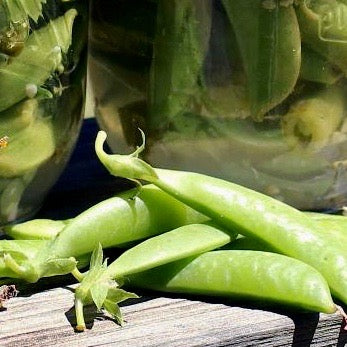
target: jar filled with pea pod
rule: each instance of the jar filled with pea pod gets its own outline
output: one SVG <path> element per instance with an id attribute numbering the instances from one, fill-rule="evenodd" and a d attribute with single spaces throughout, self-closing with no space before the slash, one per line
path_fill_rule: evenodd
<path id="1" fill-rule="evenodd" d="M 342 0 L 203 0 L 95 0 L 91 11 L 89 77 L 88 93 L 100 126 L 108 132 L 109 146 L 118 153 L 127 153 L 142 141 L 138 127 L 145 132 L 147 141 L 144 159 L 159 167 L 200 172 L 223 178 L 267 194 L 301 209 L 314 210 L 341 208 L 347 201 L 347 2 Z"/>
<path id="2" fill-rule="evenodd" d="M 66 164 L 78 135 L 82 118 L 85 79 L 88 12 L 88 2 L 84 0 L 0 0 L 0 226 L 13 221 L 29 217 L 39 208 L 46 194 L 55 182 Z"/>

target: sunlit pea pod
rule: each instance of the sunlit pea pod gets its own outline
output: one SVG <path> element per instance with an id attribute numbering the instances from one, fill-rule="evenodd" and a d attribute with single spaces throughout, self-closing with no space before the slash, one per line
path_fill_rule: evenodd
<path id="1" fill-rule="evenodd" d="M 241 250 L 222 250 L 205 253 L 196 257 L 181 260 L 137 274 L 128 277 L 131 286 L 167 292 L 207 295 L 223 297 L 233 300 L 243 299 L 276 303 L 287 306 L 293 306 L 302 309 L 328 313 L 334 313 L 337 309 L 331 298 L 328 286 L 325 280 L 319 272 L 310 266 L 300 261 L 282 255 L 265 252 Z"/>
<path id="2" fill-rule="evenodd" d="M 120 246 L 126 243 L 143 239 L 174 229 L 182 225 L 202 222 L 208 220 L 208 218 L 176 200 L 167 194 L 153 186 L 146 186 L 134 197 L 135 191 L 130 191 L 115 197 L 106 200 L 95 205 L 71 220 L 58 236 L 52 246 L 52 254 L 61 257 L 75 256 L 87 253 L 92 252 L 100 242 L 103 248 Z"/>
<path id="3" fill-rule="evenodd" d="M 314 3 L 303 0 L 299 0 L 296 8 L 296 12 L 299 24 L 302 41 L 312 49 L 320 54 L 333 64 L 339 67 L 346 76 L 347 73 L 347 5 L 337 1 L 320 1 L 315 4 L 319 5 L 310 7 L 308 6 Z M 328 29 L 326 32 L 322 31 L 322 25 L 324 28 L 325 24 Z"/>
<path id="4" fill-rule="evenodd" d="M 229 230 L 235 230 L 241 234 L 262 240 L 282 254 L 298 259 L 316 268 L 326 279 L 333 294 L 347 304 L 347 255 L 344 248 L 335 245 L 331 245 L 330 238 L 325 236 L 321 228 L 302 212 L 273 198 L 230 182 L 205 175 L 192 172 L 187 172 L 154 168 L 136 156 L 144 149 L 144 145 L 131 155 L 109 155 L 102 149 L 107 136 L 102 130 L 97 137 L 95 146 L 98 157 L 111 174 L 134 180 L 143 180 L 154 184 L 177 199 L 207 216 L 220 225 Z"/>
<path id="5" fill-rule="evenodd" d="M 211 22 L 211 1 L 201 0 L 192 1 L 188 0 L 174 0 L 170 1 L 162 0 L 158 2 L 157 31 L 154 43 L 153 59 L 150 74 L 150 117 L 149 121 L 151 129 L 165 129 L 172 119 L 181 113 L 189 110 L 189 103 L 199 98 L 201 91 L 198 81 L 201 76 L 205 56 L 207 52 L 210 34 Z"/>
<path id="6" fill-rule="evenodd" d="M 274 7 L 268 7 L 266 1 L 252 0 L 223 0 L 222 2 L 235 32 L 247 78 L 248 96 L 252 115 L 256 120 L 261 120 L 265 113 L 283 101 L 293 90 L 299 76 L 301 57 L 301 42 L 298 22 L 292 5 L 283 6 L 274 1 Z"/>
<path id="7" fill-rule="evenodd" d="M 151 238 L 131 248 L 126 251 L 112 263 L 108 267 L 104 275 L 114 278 L 119 278 L 129 274 L 141 272 L 157 266 L 194 255 L 203 253 L 220 247 L 234 240 L 236 236 L 235 232 L 228 233 L 211 224 L 190 224 Z"/>
<path id="8" fill-rule="evenodd" d="M 5 234 L 14 239 L 19 240 L 51 240 L 55 239 L 60 232 L 65 228 L 69 220 L 62 220 L 40 219 L 35 219 L 17 224 L 5 226 L 4 229 Z"/>
<path id="9" fill-rule="evenodd" d="M 28 39 L 21 53 L 18 57 L 14 57 L 9 64 L 0 66 L 0 90 L 2 91 L 0 95 L 0 111 L 4 110 L 27 97 L 35 97 L 35 90 L 42 85 L 58 69 L 61 73 L 62 61 L 62 53 L 66 53 L 71 45 L 72 37 L 72 31 L 74 20 L 77 14 L 76 10 L 71 9 L 66 12 L 64 16 L 58 18 L 50 22 L 42 28 L 33 32 Z"/>

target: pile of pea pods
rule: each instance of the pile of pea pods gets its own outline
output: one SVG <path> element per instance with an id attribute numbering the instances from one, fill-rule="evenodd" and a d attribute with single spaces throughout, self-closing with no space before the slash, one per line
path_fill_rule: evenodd
<path id="1" fill-rule="evenodd" d="M 343 309 L 333 301 L 333 297 L 341 305 L 347 304 L 347 240 L 345 216 L 303 212 L 265 195 L 223 180 L 197 173 L 154 168 L 138 157 L 145 145 L 129 155 L 108 154 L 102 149 L 107 133 L 99 132 L 96 142 L 96 152 L 102 164 L 114 175 L 136 181 L 137 187 L 101 202 L 69 220 L 55 220 L 37 219 L 6 227 L 7 239 L 0 241 L 0 274 L 3 283 L 19 282 L 24 281 L 34 283 L 42 278 L 72 273 L 79 283 L 75 293 L 75 305 L 77 321 L 76 330 L 85 330 L 83 307 L 93 303 L 99 309 L 104 309 L 112 315 L 119 324 L 123 324 L 123 318 L 118 303 L 129 298 L 136 298 L 136 287 L 160 291 L 186 294 L 219 296 L 223 300 L 246 299 L 252 301 L 262 301 L 302 310 L 329 313 L 339 312 L 346 318 Z M 123 249 L 121 253 L 109 266 L 103 258 L 103 248 Z"/>

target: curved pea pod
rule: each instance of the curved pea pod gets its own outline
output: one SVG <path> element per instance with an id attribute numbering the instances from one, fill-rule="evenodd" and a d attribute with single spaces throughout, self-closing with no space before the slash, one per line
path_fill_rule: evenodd
<path id="1" fill-rule="evenodd" d="M 305 148 L 309 150 L 313 150 L 320 149 L 328 143 L 332 135 L 338 128 L 341 124 L 345 113 L 344 108 L 345 104 L 343 92 L 336 88 L 329 88 L 310 97 L 298 101 L 293 104 L 286 115 L 282 119 L 282 127 L 283 133 L 290 147 L 296 147 Z"/>
<path id="2" fill-rule="evenodd" d="M 223 0 L 222 2 L 235 32 L 247 78 L 247 84 L 248 94 L 252 116 L 257 120 L 261 120 L 264 114 L 283 101 L 293 90 L 299 76 L 301 59 L 301 42 L 298 22 L 292 5 L 282 6 L 276 0 L 273 7 L 267 7 L 265 1 L 253 0 Z"/>
<path id="3" fill-rule="evenodd" d="M 168 292 L 207 295 L 224 297 L 232 299 L 239 299 L 260 300 L 319 312 L 334 313 L 337 309 L 332 300 L 327 283 L 319 272 L 310 266 L 300 261 L 282 255 L 265 252 L 240 250 L 230 251 L 229 250 L 208 252 L 196 257 L 175 262 L 141 273 L 129 276 L 130 285 L 138 287 Z"/>
<path id="4" fill-rule="evenodd" d="M 83 312 L 83 306 L 93 301 L 99 309 L 103 306 L 113 315 L 116 304 L 117 310 L 116 318 L 122 323 L 121 313 L 117 304 L 119 301 L 114 302 L 110 296 L 116 292 L 123 293 L 123 290 L 118 288 L 119 284 L 111 279 L 118 279 L 130 274 L 140 272 L 187 257 L 203 253 L 220 247 L 232 241 L 235 237 L 235 232 L 229 233 L 216 227 L 212 224 L 193 224 L 183 226 L 155 237 L 148 239 L 126 251 L 111 264 L 107 267 L 102 261 L 102 249 L 100 246 L 93 252 L 90 269 L 87 275 L 84 276 L 80 286 L 76 289 L 75 302 L 78 330 L 84 330 L 85 326 Z M 112 304 L 113 310 L 109 310 Z"/>
<path id="5" fill-rule="evenodd" d="M 209 251 L 220 247 L 233 241 L 237 235 L 233 232 L 229 233 L 213 225 L 203 224 L 186 225 L 165 233 L 151 238 L 127 250 L 112 263 L 108 267 L 106 273 L 112 278 L 118 278 L 130 274 L 144 271 L 154 267 L 162 265 L 173 261 Z"/>
<path id="6" fill-rule="evenodd" d="M 55 148 L 55 141 L 53 129 L 50 120 L 38 118 L 27 127 L 24 129 L 9 136 L 9 139 L 7 147 L 0 150 L 0 176 L 5 177 L 16 177 L 21 176 L 35 169 L 53 155 Z"/>
<path id="7" fill-rule="evenodd" d="M 302 41 L 312 49 L 328 59 L 333 64 L 339 67 L 346 76 L 347 70 L 347 29 L 346 25 L 347 13 L 347 5 L 337 0 L 330 1 L 324 0 L 312 2 L 301 0 L 297 3 L 296 12 L 299 24 Z"/>
<path id="8" fill-rule="evenodd" d="M 20 101 L 28 96 L 33 96 L 28 91 L 29 86 L 39 87 L 56 71 L 62 72 L 63 68 L 62 61 L 62 54 L 67 52 L 71 44 L 73 23 L 77 14 L 76 10 L 71 9 L 66 12 L 65 15 L 49 22 L 46 26 L 38 30 L 33 31 L 27 40 L 25 46 L 19 56 L 15 57 L 6 65 L 0 65 L 0 112 Z"/>
<path id="9" fill-rule="evenodd" d="M 134 197 L 134 191 L 111 198 L 99 203 L 85 211 L 75 218 L 63 229 L 55 240 L 51 252 L 60 258 L 79 255 L 92 252 L 100 242 L 103 248 L 120 246 L 126 243 L 143 239 L 174 229 L 182 225 L 203 222 L 208 220 L 208 218 L 174 199 L 165 193 L 153 186 L 148 186 L 141 189 L 140 193 Z"/>
<path id="10" fill-rule="evenodd" d="M 157 31 L 154 43 L 153 59 L 150 74 L 150 125 L 151 129 L 165 128 L 173 118 L 185 111 L 189 111 L 190 105 L 200 94 L 199 78 L 202 73 L 202 69 L 209 42 L 211 22 L 211 3 L 207 0 L 174 0 L 170 1 L 160 0 L 158 4 Z"/>
<path id="11" fill-rule="evenodd" d="M 302 212 L 290 206 L 268 196 L 233 183 L 198 173 L 153 168 L 148 164 L 137 157 L 144 148 L 144 144 L 134 153 L 130 155 L 109 155 L 104 152 L 103 145 L 107 137 L 106 133 L 101 131 L 97 137 L 95 146 L 97 155 L 102 163 L 113 175 L 134 180 L 140 179 L 152 183 L 182 202 L 209 217 L 215 222 L 227 229 L 236 231 L 243 235 L 260 239 L 278 252 L 302 261 L 316 268 L 326 279 L 334 295 L 347 304 L 347 255 L 343 246 L 331 245 L 330 238 L 326 237 L 321 228 Z"/>
<path id="12" fill-rule="evenodd" d="M 325 58 L 318 53 L 314 51 L 310 48 L 302 46 L 302 60 L 300 74 L 300 78 L 309 81 L 316 82 L 324 84 L 331 85 L 335 83 L 342 78 L 343 74 L 340 69 L 333 65 Z"/>

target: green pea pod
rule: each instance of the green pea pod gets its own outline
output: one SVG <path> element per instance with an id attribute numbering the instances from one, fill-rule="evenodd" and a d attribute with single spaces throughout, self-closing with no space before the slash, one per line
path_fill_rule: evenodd
<path id="1" fill-rule="evenodd" d="M 322 230 L 323 228 L 326 234 L 330 236 L 331 242 L 341 246 L 345 248 L 347 253 L 347 217 L 343 216 L 336 215 L 332 215 L 320 213 L 308 212 L 308 216 L 321 226 Z"/>
<path id="2" fill-rule="evenodd" d="M 265 252 L 238 250 L 230 251 L 229 250 L 208 252 L 194 258 L 185 259 L 134 275 L 129 276 L 130 285 L 167 292 L 209 295 L 225 297 L 232 299 L 243 299 L 258 300 L 287 305 L 320 312 L 333 313 L 337 310 L 333 302 L 326 282 L 322 275 L 312 267 L 300 261 L 282 255 Z"/>
<path id="3" fill-rule="evenodd" d="M 0 149 L 0 176 L 5 177 L 5 178 L 22 176 L 28 172 L 34 170 L 45 161 L 54 154 L 55 144 L 54 134 L 51 122 L 46 119 L 42 119 L 38 118 L 27 127 L 15 134 L 9 137 L 8 147 Z"/>
<path id="4" fill-rule="evenodd" d="M 198 0 L 194 1 L 186 0 L 160 0 L 158 4 L 157 29 L 154 45 L 153 59 L 150 74 L 150 123 L 151 129 L 165 128 L 171 120 L 181 113 L 189 110 L 193 101 L 200 96 L 199 78 L 202 73 L 202 69 L 209 42 L 211 22 L 211 5 L 209 0 Z"/>
<path id="5" fill-rule="evenodd" d="M 153 186 L 149 186 L 141 190 L 138 196 L 134 197 L 135 191 L 127 192 L 116 197 L 108 199 L 99 203 L 75 217 L 59 235 L 55 240 L 52 250 L 52 253 L 61 258 L 65 257 L 81 255 L 93 251 L 100 242 L 103 248 L 121 246 L 122 244 L 147 238 L 170 230 L 186 224 L 205 222 L 208 218 L 183 204 L 176 201 Z"/>
<path id="6" fill-rule="evenodd" d="M 29 221 L 17 224 L 5 226 L 3 231 L 9 236 L 17 240 L 51 240 L 55 239 L 60 232 L 67 226 L 68 220 L 61 220 L 39 219 L 35 219 Z"/>
<path id="7" fill-rule="evenodd" d="M 27 90 L 33 87 L 34 89 L 42 85 L 55 71 L 62 71 L 62 54 L 67 52 L 71 44 L 73 23 L 77 14 L 76 10 L 72 9 L 66 12 L 64 16 L 58 18 L 50 22 L 43 28 L 35 31 L 30 35 L 26 42 L 25 46 L 19 56 L 13 58 L 8 65 L 0 65 L 0 90 L 2 91 L 0 95 L 0 111 L 4 110 L 30 95 L 36 91 Z"/>
<path id="8" fill-rule="evenodd" d="M 309 81 L 325 84 L 331 85 L 336 83 L 343 75 L 340 69 L 331 64 L 328 60 L 310 48 L 302 45 L 302 61 L 300 73 L 300 78 Z"/>
<path id="9" fill-rule="evenodd" d="M 283 254 L 300 260 L 316 268 L 327 280 L 333 294 L 347 304 L 347 255 L 344 248 L 335 244 L 331 245 L 330 239 L 326 237 L 319 226 L 303 213 L 292 207 L 270 197 L 230 182 L 205 175 L 196 173 L 153 168 L 147 163 L 137 157 L 144 148 L 144 144 L 131 155 L 109 155 L 104 152 L 103 145 L 107 137 L 106 133 L 101 131 L 97 137 L 95 147 L 99 159 L 112 175 L 133 180 L 142 180 L 152 183 L 182 202 L 209 217 L 215 222 L 227 229 L 236 231 L 241 234 L 259 239 Z"/>
<path id="10" fill-rule="evenodd" d="M 274 1 L 274 7 L 267 7 L 265 1 L 253 0 L 223 0 L 222 2 L 235 32 L 247 78 L 247 84 L 252 116 L 257 120 L 261 120 L 264 114 L 283 101 L 293 90 L 299 76 L 301 57 L 301 44 L 299 28 L 293 5 L 284 6 Z"/>
<path id="11" fill-rule="evenodd" d="M 151 238 L 133 247 L 126 251 L 111 264 L 109 265 L 106 273 L 112 278 L 118 278 L 130 274 L 144 271 L 151 268 L 194 255 L 203 253 L 220 247 L 235 240 L 235 233 L 228 233 L 214 226 L 206 224 L 192 224 L 183 226 L 163 234 Z"/>
<path id="12" fill-rule="evenodd" d="M 302 41 L 309 47 L 323 56 L 334 65 L 338 66 L 346 76 L 347 73 L 347 32 L 345 23 L 347 18 L 347 5 L 335 0 L 331 1 L 327 0 L 311 1 L 299 0 L 296 9 L 297 16 L 299 24 Z"/>
<path id="13" fill-rule="evenodd" d="M 100 248 L 92 255 L 94 259 L 98 253 L 100 267 L 96 269 L 94 263 L 96 261 L 91 262 L 91 269 L 83 279 L 79 287 L 76 289 L 75 300 L 78 330 L 84 330 L 83 306 L 89 303 L 91 297 L 99 309 L 103 306 L 107 309 L 105 302 L 107 300 L 110 289 L 114 291 L 118 287 L 118 283 L 110 279 L 118 279 L 126 275 L 140 272 L 187 257 L 203 253 L 220 247 L 232 241 L 236 236 L 233 232 L 230 234 L 212 225 L 202 224 L 193 224 L 184 226 L 178 228 L 158 236 L 153 237 L 145 241 L 126 251 L 109 266 L 101 266 L 102 262 L 102 249 Z M 95 292 L 103 293 L 101 300 L 99 295 L 95 295 Z"/>

